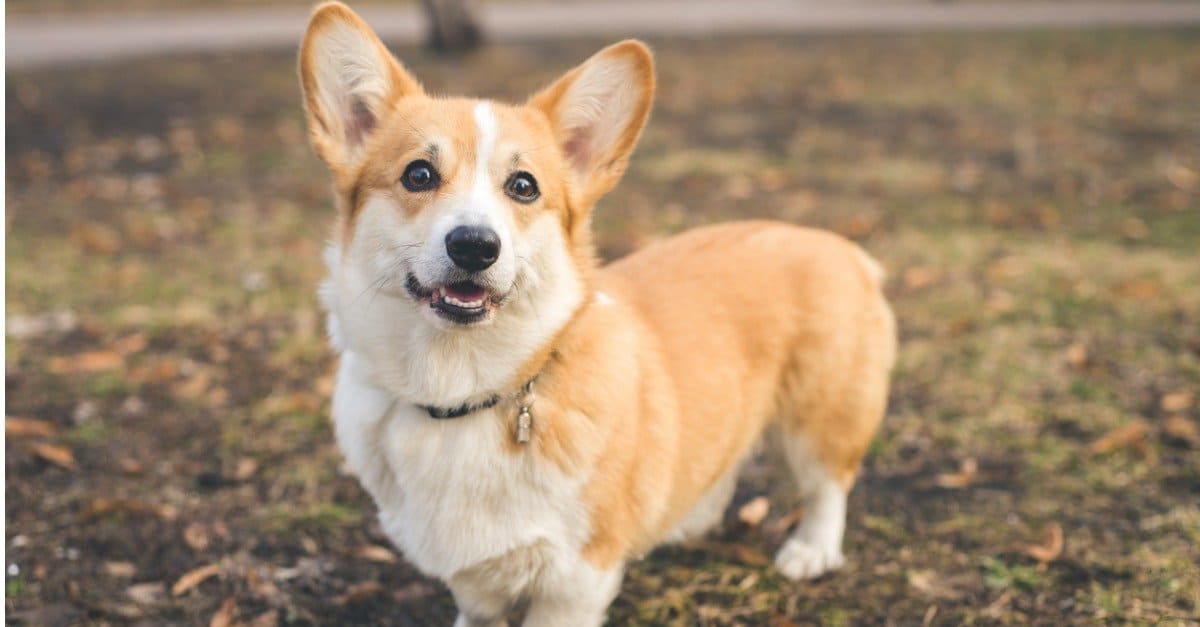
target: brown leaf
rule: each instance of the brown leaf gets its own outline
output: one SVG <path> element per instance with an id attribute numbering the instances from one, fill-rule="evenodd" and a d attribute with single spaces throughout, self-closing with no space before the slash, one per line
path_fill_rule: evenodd
<path id="1" fill-rule="evenodd" d="M 83 222 L 73 228 L 71 234 L 71 242 L 87 253 L 110 255 L 121 248 L 121 239 L 119 233 L 111 227 L 93 222 Z"/>
<path id="2" fill-rule="evenodd" d="M 1176 391 L 1162 396 L 1160 400 L 1160 406 L 1163 411 L 1175 413 L 1184 411 L 1191 407 L 1193 400 L 1193 394 L 1189 391 Z"/>
<path id="3" fill-rule="evenodd" d="M 152 605 L 164 599 L 165 595 L 165 585 L 161 582 L 148 582 L 130 586 L 126 590 L 126 594 L 134 601 L 143 605 Z"/>
<path id="4" fill-rule="evenodd" d="M 778 538 L 785 534 L 803 518 L 803 508 L 796 508 L 785 514 L 776 520 L 770 521 L 763 527 L 762 531 L 764 535 L 770 538 Z"/>
<path id="5" fill-rule="evenodd" d="M 188 379 L 173 386 L 172 390 L 174 394 L 188 400 L 198 400 L 208 391 L 211 386 L 213 379 L 212 374 L 206 369 L 199 371 Z"/>
<path id="6" fill-rule="evenodd" d="M 258 464 L 255 459 L 248 457 L 244 457 L 238 460 L 234 475 L 234 479 L 238 481 L 245 481 L 253 477 L 256 473 L 258 469 Z"/>
<path id="7" fill-rule="evenodd" d="M 1089 444 L 1088 451 L 1095 455 L 1107 453 L 1119 448 L 1133 446 L 1143 442 L 1149 430 L 1149 425 L 1144 419 L 1138 419 L 1130 423 L 1114 429 Z"/>
<path id="8" fill-rule="evenodd" d="M 926 287 L 936 282 L 941 276 L 941 270 L 935 267 L 923 266 L 907 268 L 902 275 L 903 284 L 908 290 L 913 291 Z"/>
<path id="9" fill-rule="evenodd" d="M 103 567 L 105 572 L 112 577 L 128 579 L 134 577 L 137 571 L 136 567 L 133 563 L 124 561 L 110 561 L 104 563 Z"/>
<path id="10" fill-rule="evenodd" d="M 385 547 L 377 545 L 363 545 L 354 550 L 353 554 L 357 557 L 365 559 L 370 561 L 384 563 L 392 563 L 396 562 L 396 555 L 390 550 Z"/>
<path id="11" fill-rule="evenodd" d="M 916 570 L 907 572 L 908 583 L 913 589 L 929 597 L 937 599 L 956 600 L 963 598 L 965 593 L 946 582 L 935 572 L 931 570 Z"/>
<path id="12" fill-rule="evenodd" d="M 1021 551 L 1039 562 L 1038 569 L 1043 571 L 1049 563 L 1061 557 L 1064 546 L 1064 536 L 1062 526 L 1056 522 L 1046 525 L 1043 531 L 1043 543 L 1034 545 L 1026 545 Z"/>
<path id="13" fill-rule="evenodd" d="M 5 421 L 5 437 L 54 437 L 57 433 L 57 427 L 52 423 L 42 420 L 12 416 L 6 416 Z"/>
<path id="14" fill-rule="evenodd" d="M 1073 368 L 1079 370 L 1087 366 L 1089 359 L 1089 354 L 1086 345 L 1080 343 L 1076 343 L 1069 346 L 1066 351 L 1066 359 L 1068 364 Z"/>
<path id="15" fill-rule="evenodd" d="M 968 487 L 976 482 L 978 475 L 978 462 L 973 458 L 967 458 L 960 462 L 960 470 L 956 473 L 945 473 L 937 475 L 934 482 L 939 487 L 950 489 L 959 489 Z"/>
<path id="16" fill-rule="evenodd" d="M 139 332 L 130 335 L 113 342 L 109 348 L 123 356 L 139 353 L 145 349 L 148 344 L 148 340 L 144 334 Z"/>
<path id="17" fill-rule="evenodd" d="M 426 598 L 436 593 L 436 589 L 427 583 L 419 582 L 413 582 L 400 588 L 393 593 L 393 600 L 398 604 L 403 604 L 412 601 Z"/>
<path id="18" fill-rule="evenodd" d="M 132 458 L 125 457 L 118 460 L 118 465 L 123 473 L 131 475 L 138 475 L 144 473 L 144 467 L 142 463 Z"/>
<path id="19" fill-rule="evenodd" d="M 350 586 L 344 594 L 335 598 L 334 601 L 337 605 L 354 605 L 359 604 L 383 593 L 384 589 L 382 585 L 375 581 L 367 581 Z"/>
<path id="20" fill-rule="evenodd" d="M 1163 424 L 1163 430 L 1166 435 L 1176 440 L 1195 446 L 1200 446 L 1200 428 L 1198 428 L 1196 423 L 1181 416 L 1171 416 L 1166 419 Z"/>
<path id="21" fill-rule="evenodd" d="M 770 560 L 760 551 L 747 545 L 736 543 L 728 543 L 703 540 L 689 544 L 693 547 L 736 562 L 751 566 L 766 566 L 770 564 Z"/>
<path id="22" fill-rule="evenodd" d="M 109 350 L 96 350 L 82 353 L 68 357 L 56 357 L 48 360 L 47 367 L 51 373 L 59 374 L 92 373 L 117 369 L 123 365 L 123 358 L 120 353 Z"/>
<path id="23" fill-rule="evenodd" d="M 763 496 L 759 496 L 752 499 L 739 508 L 738 513 L 738 519 L 743 523 L 752 527 L 756 527 L 765 519 L 769 512 L 770 506 L 769 500 Z"/>
<path id="24" fill-rule="evenodd" d="M 193 550 L 197 552 L 201 552 L 207 549 L 210 543 L 210 535 L 208 529 L 203 523 L 197 522 L 193 522 L 185 527 L 182 534 L 185 543 Z"/>
<path id="25" fill-rule="evenodd" d="M 232 594 L 223 601 L 221 605 L 211 618 L 209 622 L 209 627 L 231 627 L 237 612 L 236 598 Z"/>
<path id="26" fill-rule="evenodd" d="M 71 450 L 64 446 L 45 443 L 37 443 L 32 446 L 33 452 L 39 457 L 51 463 L 68 470 L 77 470 L 77 463 Z"/>
<path id="27" fill-rule="evenodd" d="M 177 597 L 182 595 L 199 585 L 208 579 L 219 574 L 220 570 L 220 564 L 211 564 L 193 570 L 186 573 L 172 586 L 171 592 L 172 596 Z"/>

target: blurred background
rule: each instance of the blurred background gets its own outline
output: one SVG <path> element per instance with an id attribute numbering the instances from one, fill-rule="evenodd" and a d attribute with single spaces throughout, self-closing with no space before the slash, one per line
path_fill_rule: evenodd
<path id="1" fill-rule="evenodd" d="M 789 584 L 771 570 L 768 557 L 799 515 L 769 450 L 752 461 L 722 531 L 702 542 L 659 550 L 634 566 L 610 615 L 612 625 L 1075 624 L 1182 624 L 1200 621 L 1200 70 L 1200 2 L 961 0 L 642 2 L 488 0 L 466 8 L 435 2 L 356 5 L 431 92 L 518 100 L 618 37 L 642 36 L 656 51 L 660 81 L 656 109 L 624 181 L 594 213 L 600 251 L 611 259 L 690 226 L 760 216 L 832 229 L 861 243 L 886 265 L 902 341 L 889 412 L 851 501 L 844 570 L 809 584 Z M 334 217 L 327 174 L 307 145 L 293 58 L 310 5 L 268 0 L 9 0 L 6 9 L 6 608 L 8 624 L 271 625 L 314 624 L 449 625 L 454 611 L 446 589 L 419 576 L 390 547 L 374 520 L 374 505 L 342 468 L 327 419 L 333 362 L 314 291 L 323 274 L 320 254 Z"/>

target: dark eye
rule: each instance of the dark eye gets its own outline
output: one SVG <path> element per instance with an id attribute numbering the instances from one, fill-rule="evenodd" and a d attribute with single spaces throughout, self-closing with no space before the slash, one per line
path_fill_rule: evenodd
<path id="1" fill-rule="evenodd" d="M 517 201 L 526 203 L 531 202 L 539 197 L 540 193 L 536 181 L 532 175 L 527 172 L 522 171 L 518 171 L 509 178 L 505 186 L 505 190 L 508 195 Z"/>
<path id="2" fill-rule="evenodd" d="M 409 163 L 401 177 L 401 182 L 406 189 L 411 192 L 425 191 L 436 188 L 440 181 L 437 171 L 427 160 L 417 160 Z"/>

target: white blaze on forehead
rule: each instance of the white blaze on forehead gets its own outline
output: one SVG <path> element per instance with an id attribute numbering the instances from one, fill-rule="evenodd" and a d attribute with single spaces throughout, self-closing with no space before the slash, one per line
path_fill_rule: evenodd
<path id="1" fill-rule="evenodd" d="M 476 202 L 483 201 L 490 189 L 489 162 L 494 150 L 497 132 L 497 122 L 494 112 L 488 102 L 482 101 L 476 104 L 474 111 L 474 118 L 478 133 L 476 149 L 476 159 L 473 190 Z"/>

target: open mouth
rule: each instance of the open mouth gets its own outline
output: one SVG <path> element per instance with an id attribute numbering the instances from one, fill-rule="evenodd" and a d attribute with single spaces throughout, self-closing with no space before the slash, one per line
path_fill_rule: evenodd
<path id="1" fill-rule="evenodd" d="M 439 317 L 458 324 L 472 324 L 486 320 L 504 298 L 486 287 L 470 281 L 461 281 L 435 286 L 423 286 L 411 272 L 407 277 L 405 286 L 410 295 L 419 302 L 428 303 L 430 307 Z"/>

